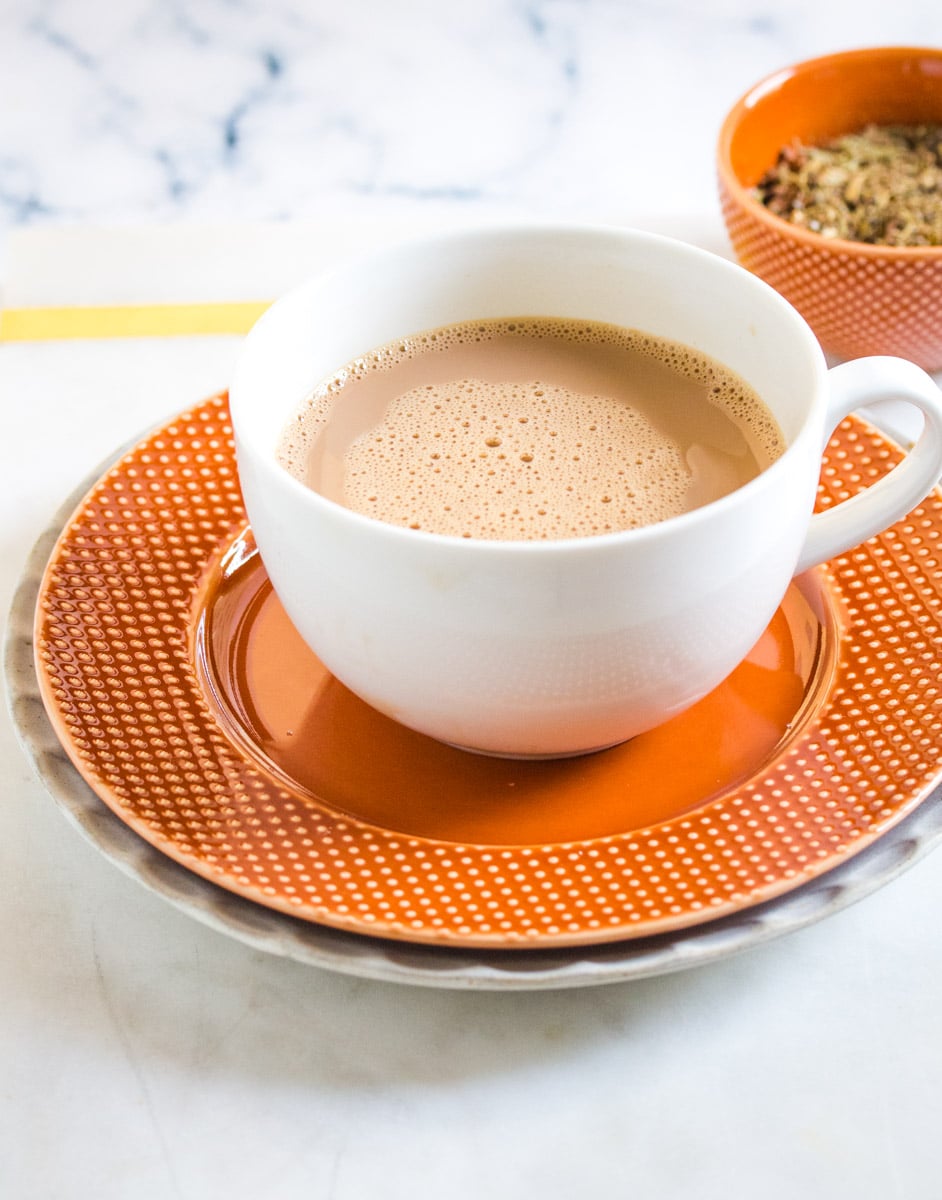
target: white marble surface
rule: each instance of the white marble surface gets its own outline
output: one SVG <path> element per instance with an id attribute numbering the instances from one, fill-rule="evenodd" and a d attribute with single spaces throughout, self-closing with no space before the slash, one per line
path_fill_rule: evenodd
<path id="1" fill-rule="evenodd" d="M 459 215 L 482 209 L 537 211 L 582 216 L 599 211 L 691 211 L 713 203 L 713 144 L 720 119 L 733 99 L 759 77 L 793 60 L 849 46 L 886 43 L 930 44 L 942 35 L 942 15 L 935 0 L 771 1 L 767 0 L 422 0 L 197 0 L 122 0 L 1 0 L 0 74 L 6 99 L 0 110 L 0 220 L 5 231 L 24 223 L 288 217 L 444 208 Z"/>
<path id="2" fill-rule="evenodd" d="M 4 711 L 0 728 L 0 1189 L 3 1200 L 357 1199 L 641 1196 L 655 1200 L 844 1200 L 932 1200 L 942 1194 L 936 1146 L 942 1109 L 942 870 L 936 854 L 866 901 L 800 933 L 694 972 L 587 991 L 502 995 L 442 993 L 353 980 L 259 953 L 191 921 L 102 861 L 62 818 L 32 773 Z M 89 226 L 301 220 L 373 228 L 510 213 L 634 219 L 638 213 L 715 226 L 712 149 L 722 112 L 754 79 L 790 61 L 850 45 L 942 41 L 937 0 L 779 5 L 732 0 L 443 1 L 179 0 L 0 0 L 0 288 L 50 303 L 103 298 L 79 252 L 29 276 L 10 249 L 18 231 L 72 231 L 82 245 Z M 0 346 L 0 604 L 5 613 L 29 547 L 70 489 L 127 436 L 226 383 L 236 339 Z M 258 295 L 257 255 L 224 273 L 229 294 Z M 157 273 L 145 277 L 135 298 L 160 298 Z M 116 238 L 111 256 L 123 262 L 127 244 Z"/>

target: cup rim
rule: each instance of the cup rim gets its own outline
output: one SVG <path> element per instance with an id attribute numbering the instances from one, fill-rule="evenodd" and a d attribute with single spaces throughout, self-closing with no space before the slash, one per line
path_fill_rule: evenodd
<path id="1" fill-rule="evenodd" d="M 942 246 L 892 246 L 836 237 L 827 237 L 806 229 L 772 213 L 752 195 L 751 189 L 742 184 L 730 161 L 732 141 L 744 114 L 765 96 L 796 76 L 819 70 L 829 65 L 884 59 L 891 61 L 917 57 L 934 59 L 942 65 L 942 48 L 906 45 L 868 47 L 836 52 L 798 61 L 769 73 L 749 87 L 730 108 L 720 127 L 716 151 L 717 169 L 724 186 L 737 203 L 774 232 L 820 252 L 838 255 L 859 255 L 863 258 L 903 263 L 928 259 L 942 259 Z"/>
<path id="2" fill-rule="evenodd" d="M 695 257 L 741 278 L 768 298 L 804 339 L 808 350 L 810 373 L 821 396 L 828 368 L 822 347 L 804 318 L 779 292 L 734 261 L 680 239 L 627 226 L 596 224 L 525 221 L 508 223 L 475 225 L 400 239 L 378 249 L 368 249 L 323 272 L 309 277 L 279 297 L 261 316 L 244 339 L 230 383 L 230 411 L 237 447 L 250 454 L 279 486 L 302 503 L 355 528 L 372 531 L 376 537 L 406 539 L 410 545 L 466 547 L 462 554 L 511 553 L 591 553 L 591 548 L 627 540 L 638 543 L 662 537 L 668 529 L 692 528 L 724 509 L 740 505 L 742 499 L 772 485 L 796 455 L 807 452 L 807 442 L 815 436 L 812 408 L 783 452 L 753 478 L 723 496 L 685 512 L 643 526 L 577 537 L 536 539 L 476 538 L 405 528 L 350 509 L 307 486 L 244 433 L 241 426 L 240 365 L 250 349 L 255 328 L 271 325 L 286 310 L 303 307 L 310 293 L 324 289 L 333 277 L 386 255 L 477 236 L 542 234 L 613 235 L 679 248 Z M 819 456 L 820 447 L 815 443 L 812 450 Z"/>

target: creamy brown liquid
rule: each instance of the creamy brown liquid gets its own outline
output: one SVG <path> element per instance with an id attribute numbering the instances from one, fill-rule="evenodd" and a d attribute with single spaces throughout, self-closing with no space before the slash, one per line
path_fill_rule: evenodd
<path id="1" fill-rule="evenodd" d="M 318 386 L 285 427 L 277 452 L 281 465 L 311 488 L 353 510 L 395 525 L 464 537 L 522 540 L 580 537 L 652 524 L 716 500 L 753 478 L 782 452 L 785 441 L 762 399 L 732 371 L 687 346 L 604 323 L 540 317 L 471 321 L 411 336 L 364 355 Z"/>

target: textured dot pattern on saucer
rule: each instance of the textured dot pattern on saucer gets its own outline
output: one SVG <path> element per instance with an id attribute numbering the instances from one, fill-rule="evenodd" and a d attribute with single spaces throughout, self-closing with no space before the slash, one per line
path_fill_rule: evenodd
<path id="1" fill-rule="evenodd" d="M 511 947 L 587 944 L 681 928 L 744 908 L 788 891 L 862 849 L 913 809 L 938 781 L 942 740 L 942 496 L 936 493 L 892 530 L 830 565 L 830 583 L 845 624 L 827 699 L 757 775 L 675 818 L 615 835 L 564 844 L 474 845 L 411 837 L 346 816 L 287 786 L 226 733 L 216 702 L 197 671 L 198 615 L 207 581 L 244 526 L 226 405 L 220 396 L 183 415 L 142 441 L 96 484 L 68 523 L 52 555 L 40 593 L 36 641 L 40 686 L 57 734 L 83 777 L 128 826 L 187 868 L 245 897 L 284 912 L 355 932 L 444 945 Z M 852 417 L 837 432 L 826 458 L 819 501 L 826 507 L 885 472 L 900 455 L 880 434 Z"/>
<path id="2" fill-rule="evenodd" d="M 792 231 L 785 222 L 771 223 L 731 196 L 721 181 L 719 194 L 731 243 L 741 264 L 771 285 L 801 313 L 827 351 L 843 359 L 883 353 L 904 357 L 931 371 L 942 367 L 942 249 L 931 258 L 903 252 L 867 254 L 865 248 L 847 250 L 849 244 Z"/>

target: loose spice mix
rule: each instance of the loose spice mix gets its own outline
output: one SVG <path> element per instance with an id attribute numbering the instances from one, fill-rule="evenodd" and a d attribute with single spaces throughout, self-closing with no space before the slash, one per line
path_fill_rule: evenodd
<path id="1" fill-rule="evenodd" d="M 776 163 L 758 183 L 754 194 L 772 213 L 822 236 L 890 246 L 942 246 L 942 125 L 926 124 L 914 126 L 869 126 L 816 147 L 796 142 L 782 148 Z"/>

